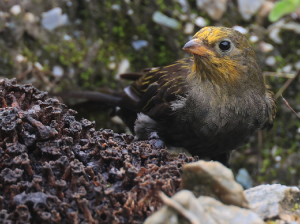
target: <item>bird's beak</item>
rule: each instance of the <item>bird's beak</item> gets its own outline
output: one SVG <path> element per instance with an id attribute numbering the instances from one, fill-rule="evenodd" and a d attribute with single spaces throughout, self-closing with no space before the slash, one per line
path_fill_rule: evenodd
<path id="1" fill-rule="evenodd" d="M 193 40 L 188 41 L 184 46 L 182 49 L 188 52 L 202 56 L 205 56 L 208 52 L 209 50 L 207 48 L 200 40 L 196 39 L 191 39 Z"/>

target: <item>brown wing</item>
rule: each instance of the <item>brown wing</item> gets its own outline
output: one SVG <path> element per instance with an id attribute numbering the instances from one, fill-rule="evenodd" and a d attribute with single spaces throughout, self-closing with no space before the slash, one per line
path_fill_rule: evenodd
<path id="1" fill-rule="evenodd" d="M 137 110 L 142 112 L 150 117 L 155 120 L 164 120 L 172 114 L 171 103 L 179 98 L 177 96 L 186 96 L 188 90 L 187 88 L 186 77 L 190 72 L 193 62 L 193 58 L 187 58 L 182 60 L 177 61 L 172 64 L 168 66 L 158 68 L 147 73 L 139 79 L 129 87 L 131 89 L 127 93 L 131 99 L 135 99 L 137 103 Z"/>

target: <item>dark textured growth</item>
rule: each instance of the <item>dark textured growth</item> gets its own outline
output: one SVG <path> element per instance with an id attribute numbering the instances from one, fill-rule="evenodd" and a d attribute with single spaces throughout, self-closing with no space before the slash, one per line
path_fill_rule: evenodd
<path id="1" fill-rule="evenodd" d="M 194 162 L 196 158 L 187 157 L 183 154 L 173 158 L 168 154 L 160 140 L 154 138 L 148 141 L 135 141 L 133 136 L 125 134 L 117 134 L 110 130 L 95 131 L 95 123 L 84 119 L 79 122 L 75 120 L 76 111 L 69 109 L 58 101 L 54 99 L 47 99 L 47 94 L 36 89 L 30 85 L 17 85 L 16 80 L 0 80 L 0 166 L 1 170 L 0 175 L 0 223 L 112 223 L 140 223 L 162 205 L 157 193 L 162 190 L 166 194 L 171 196 L 179 190 L 181 179 L 182 165 L 188 162 Z"/>

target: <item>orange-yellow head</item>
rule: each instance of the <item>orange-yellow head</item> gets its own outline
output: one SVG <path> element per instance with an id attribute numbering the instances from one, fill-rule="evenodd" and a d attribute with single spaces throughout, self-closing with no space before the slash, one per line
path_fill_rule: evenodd
<path id="1" fill-rule="evenodd" d="M 194 63 L 190 77 L 196 76 L 200 80 L 209 80 L 214 83 L 220 85 L 228 84 L 233 86 L 250 79 L 262 81 L 261 71 L 258 64 L 257 59 L 253 50 L 244 35 L 234 29 L 222 27 L 205 27 L 195 34 L 192 40 L 191 40 L 184 45 L 183 50 L 192 53 L 194 57 Z"/>

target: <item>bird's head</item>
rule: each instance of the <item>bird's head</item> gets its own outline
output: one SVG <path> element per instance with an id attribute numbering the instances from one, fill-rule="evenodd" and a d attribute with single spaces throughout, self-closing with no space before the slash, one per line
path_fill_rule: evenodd
<path id="1" fill-rule="evenodd" d="M 192 40 L 191 40 L 184 45 L 183 50 L 192 53 L 194 57 L 194 64 L 192 70 L 191 76 L 196 76 L 199 80 L 207 79 L 219 85 L 226 83 L 232 85 L 242 80 L 253 75 L 260 79 L 261 79 L 260 69 L 257 60 L 256 56 L 253 50 L 244 35 L 234 29 L 222 27 L 205 27 L 195 34 Z"/>

